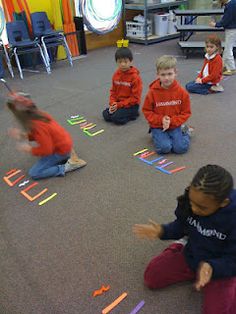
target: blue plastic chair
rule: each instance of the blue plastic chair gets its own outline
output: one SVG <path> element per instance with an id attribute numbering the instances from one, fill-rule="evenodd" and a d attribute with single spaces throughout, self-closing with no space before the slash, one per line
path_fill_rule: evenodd
<path id="1" fill-rule="evenodd" d="M 8 53 L 6 48 L 1 40 L 0 41 L 0 56 L 4 58 L 6 63 L 8 67 L 8 69 L 13 79 L 14 75 L 12 67 Z"/>
<path id="2" fill-rule="evenodd" d="M 46 12 L 35 12 L 31 14 L 31 18 L 33 33 L 35 37 L 40 39 L 44 53 L 47 59 L 47 61 L 50 65 L 49 49 L 53 47 L 62 46 L 64 47 L 67 57 L 68 60 L 71 66 L 73 66 L 72 56 L 65 37 L 63 33 L 64 32 L 59 32 L 52 29 L 50 22 L 47 16 Z"/>
<path id="3" fill-rule="evenodd" d="M 13 22 L 9 22 L 6 24 L 6 28 L 9 42 L 10 46 L 10 51 L 12 54 L 10 57 L 14 54 L 21 79 L 23 79 L 23 73 L 21 65 L 19 58 L 19 55 L 22 55 L 31 53 L 35 52 L 39 52 L 46 69 L 47 73 L 50 74 L 51 72 L 49 63 L 47 62 L 47 58 L 46 58 L 40 45 L 39 40 L 35 39 L 36 40 L 31 40 L 28 33 L 25 23 L 22 21 L 17 21 Z"/>

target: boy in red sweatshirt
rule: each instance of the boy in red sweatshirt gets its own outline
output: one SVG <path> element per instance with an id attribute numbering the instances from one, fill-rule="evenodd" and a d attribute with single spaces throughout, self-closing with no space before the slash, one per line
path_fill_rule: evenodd
<path id="1" fill-rule="evenodd" d="M 181 127 L 191 115 L 190 102 L 189 94 L 187 92 L 176 80 L 176 68 L 177 60 L 171 56 L 163 56 L 158 59 L 156 64 L 157 70 L 157 79 L 150 84 L 148 93 L 147 93 L 142 110 L 150 126 L 150 131 L 152 134 L 153 141 L 157 152 L 165 154 L 166 153 L 173 152 L 179 154 L 187 152 L 190 144 L 190 136 L 188 130 L 182 131 Z"/>
<path id="2" fill-rule="evenodd" d="M 139 105 L 141 100 L 142 88 L 142 81 L 138 69 L 132 66 L 133 57 L 132 53 L 130 49 L 126 47 L 118 48 L 115 54 L 115 58 L 118 68 L 114 74 L 112 78 L 112 86 L 110 92 L 109 108 L 106 108 L 103 112 L 103 116 L 106 121 L 113 122 L 116 124 L 125 124 L 131 120 L 135 120 L 139 115 Z"/>
<path id="3" fill-rule="evenodd" d="M 215 35 L 209 35 L 205 41 L 205 48 L 206 52 L 203 66 L 198 76 L 195 81 L 190 82 L 186 84 L 186 89 L 191 93 L 195 93 L 205 95 L 216 92 L 222 92 L 224 91 L 223 87 L 219 83 L 222 78 L 223 62 L 220 54 L 222 50 L 221 41 L 219 37 Z"/>

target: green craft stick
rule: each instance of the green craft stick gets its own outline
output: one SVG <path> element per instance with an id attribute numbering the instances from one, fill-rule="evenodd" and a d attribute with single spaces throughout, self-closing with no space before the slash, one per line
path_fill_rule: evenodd
<path id="1" fill-rule="evenodd" d="M 91 137 L 92 137 L 101 133 L 104 132 L 104 129 L 102 129 L 94 133 L 90 133 L 89 131 L 84 130 L 84 133 Z"/>

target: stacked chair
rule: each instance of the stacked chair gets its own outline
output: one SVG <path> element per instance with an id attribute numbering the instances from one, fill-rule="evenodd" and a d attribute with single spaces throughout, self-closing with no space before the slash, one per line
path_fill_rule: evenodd
<path id="1" fill-rule="evenodd" d="M 56 47 L 63 46 L 65 50 L 67 58 L 71 66 L 73 66 L 72 56 L 66 40 L 64 35 L 62 32 L 58 32 L 52 29 L 50 22 L 47 17 L 46 12 L 36 12 L 31 14 L 31 18 L 33 34 L 34 39 L 30 38 L 25 22 L 21 20 L 6 23 L 6 28 L 9 42 L 10 52 L 10 59 L 6 51 L 4 56 L 8 56 L 7 63 L 10 72 L 13 78 L 14 76 L 11 65 L 10 60 L 14 55 L 16 62 L 20 75 L 21 79 L 23 79 L 23 73 L 20 60 L 18 55 L 22 55 L 32 53 L 39 53 L 48 74 L 52 73 L 51 72 L 51 62 L 53 58 L 50 58 L 51 50 Z M 3 46 L 4 50 L 6 48 Z"/>
<path id="2" fill-rule="evenodd" d="M 8 69 L 13 79 L 14 75 L 12 67 L 10 60 L 10 58 L 8 54 L 7 50 L 2 41 L 0 39 L 0 56 L 4 58 L 6 63 L 8 67 Z"/>
<path id="3" fill-rule="evenodd" d="M 29 54 L 30 53 L 39 52 L 48 74 L 50 73 L 50 66 L 44 54 L 39 41 L 38 39 L 31 40 L 29 36 L 29 34 L 24 21 L 20 21 L 10 22 L 6 23 L 6 28 L 9 42 L 10 50 L 10 57 L 15 56 L 16 63 L 20 74 L 21 79 L 23 79 L 23 73 L 19 57 L 19 55 Z"/>
<path id="4" fill-rule="evenodd" d="M 52 29 L 50 22 L 45 12 L 36 12 L 31 14 L 31 19 L 34 36 L 39 39 L 41 44 L 44 51 L 44 54 L 47 60 L 48 64 L 50 64 L 51 60 L 49 56 L 49 49 L 54 47 L 63 46 L 65 50 L 67 58 L 71 66 L 73 66 L 72 57 L 71 53 L 64 35 L 62 32 L 58 32 Z"/>

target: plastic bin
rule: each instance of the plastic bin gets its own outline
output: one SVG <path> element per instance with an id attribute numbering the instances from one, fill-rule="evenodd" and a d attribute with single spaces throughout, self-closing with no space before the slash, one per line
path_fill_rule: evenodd
<path id="1" fill-rule="evenodd" d="M 169 11 L 168 24 L 168 29 L 167 33 L 170 34 L 176 33 L 177 31 L 175 26 L 177 25 L 177 18 L 173 12 L 174 11 Z"/>
<path id="2" fill-rule="evenodd" d="M 155 34 L 160 36 L 164 36 L 166 35 L 168 31 L 168 27 L 169 21 L 168 22 L 169 13 L 166 13 L 162 14 L 154 14 L 154 22 Z"/>
<path id="3" fill-rule="evenodd" d="M 127 35 L 128 37 L 141 38 L 145 38 L 145 23 L 135 22 L 131 21 L 127 21 L 126 24 L 126 29 Z M 153 35 L 152 34 L 152 24 L 149 20 L 147 23 L 147 36 Z"/>

